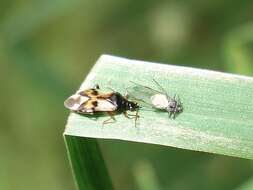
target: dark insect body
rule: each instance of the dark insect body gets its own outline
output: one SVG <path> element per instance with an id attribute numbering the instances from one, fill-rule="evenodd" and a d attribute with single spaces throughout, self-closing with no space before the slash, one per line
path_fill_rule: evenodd
<path id="1" fill-rule="evenodd" d="M 139 106 L 137 103 L 130 101 L 124 96 L 117 92 L 102 93 L 98 91 L 99 87 L 100 86 L 96 86 L 96 88 L 87 89 L 82 91 L 80 91 L 73 95 L 68 98 L 64 103 L 65 107 L 77 113 L 82 114 L 93 114 L 97 112 L 107 112 L 110 117 L 109 119 L 104 121 L 103 124 L 111 123 L 112 121 L 110 120 L 116 121 L 114 115 L 118 113 L 124 113 L 124 115 L 128 118 L 134 118 L 128 116 L 134 116 L 135 120 L 135 124 L 136 126 L 136 121 L 139 116 L 138 113 Z M 127 111 L 136 111 L 135 115 L 128 114 Z"/>

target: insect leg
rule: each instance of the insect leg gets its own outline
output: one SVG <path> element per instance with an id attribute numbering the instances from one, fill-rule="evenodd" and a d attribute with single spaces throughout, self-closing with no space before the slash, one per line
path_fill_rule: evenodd
<path id="1" fill-rule="evenodd" d="M 116 122 L 116 120 L 114 116 L 115 115 L 114 112 L 107 112 L 107 113 L 110 117 L 110 118 L 104 121 L 103 120 L 103 125 Z M 111 121 L 112 120 L 114 121 Z"/>
<path id="2" fill-rule="evenodd" d="M 140 117 L 138 113 L 138 109 L 135 114 L 130 114 L 126 112 L 123 112 L 124 116 L 129 119 L 135 119 L 135 126 L 136 128 L 137 119 Z M 132 117 L 129 117 L 130 116 Z"/>
<path id="3" fill-rule="evenodd" d="M 177 112 L 173 112 L 172 118 L 175 119 L 176 113 Z"/>
<path id="4" fill-rule="evenodd" d="M 169 112 L 169 117 L 170 119 L 173 113 L 171 112 Z"/>
<path id="5" fill-rule="evenodd" d="M 130 114 L 127 112 L 123 112 L 124 116 L 129 119 L 132 119 L 136 117 L 136 114 Z M 137 112 L 137 111 L 136 110 L 136 112 Z M 132 117 L 129 117 L 130 116 Z M 139 116 L 138 115 L 138 117 L 139 117 Z"/>
<path id="6" fill-rule="evenodd" d="M 137 125 L 137 119 L 140 117 L 138 113 L 140 111 L 138 110 L 137 109 L 135 116 L 135 128 Z"/>
<path id="7" fill-rule="evenodd" d="M 126 91 L 124 97 L 127 99 L 129 99 L 129 94 L 127 90 Z"/>
<path id="8" fill-rule="evenodd" d="M 127 111 L 126 111 L 122 113 L 124 114 L 124 116 L 129 119 L 133 119 L 133 117 L 128 117 L 130 116 L 134 116 L 136 115 L 128 114 Z"/>

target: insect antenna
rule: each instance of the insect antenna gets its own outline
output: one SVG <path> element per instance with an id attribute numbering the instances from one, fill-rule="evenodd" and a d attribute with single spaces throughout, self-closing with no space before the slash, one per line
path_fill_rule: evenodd
<path id="1" fill-rule="evenodd" d="M 153 82 L 157 83 L 155 84 L 161 89 L 159 90 L 163 90 L 162 91 L 167 97 L 168 99 L 169 97 L 166 90 L 153 78 Z"/>

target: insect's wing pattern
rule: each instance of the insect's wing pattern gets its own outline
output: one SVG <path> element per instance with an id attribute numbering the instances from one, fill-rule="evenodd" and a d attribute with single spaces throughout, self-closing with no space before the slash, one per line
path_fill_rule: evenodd
<path id="1" fill-rule="evenodd" d="M 127 89 L 128 94 L 130 100 L 131 99 L 132 99 L 138 102 L 141 106 L 146 107 L 154 107 L 152 106 L 151 97 L 154 95 L 161 92 L 156 90 L 149 87 L 145 86 L 135 83 L 134 84 L 136 85 L 128 88 Z"/>
<path id="2" fill-rule="evenodd" d="M 117 106 L 112 103 L 113 102 L 106 100 L 108 99 L 97 99 L 95 104 L 96 104 L 94 112 L 95 111 L 110 111 L 108 112 L 112 111 L 115 111 L 117 108 Z"/>
<path id="3" fill-rule="evenodd" d="M 89 100 L 89 97 L 85 96 L 82 96 L 78 94 L 75 94 L 71 96 L 64 101 L 64 106 L 69 109 L 73 111 L 78 111 L 80 108 L 80 106 Z"/>
<path id="4" fill-rule="evenodd" d="M 109 93 L 103 94 L 99 92 L 95 89 L 88 89 L 86 90 L 77 92 L 77 93 L 69 97 L 64 103 L 65 107 L 71 110 L 72 111 L 84 114 L 92 114 L 95 112 L 114 111 L 117 109 L 117 106 L 112 103 L 108 98 L 111 97 L 112 93 Z"/>
<path id="5" fill-rule="evenodd" d="M 95 111 L 115 111 L 117 109 L 117 105 L 113 104 L 113 103 L 110 99 L 110 97 L 112 97 L 114 93 L 115 92 L 109 92 L 111 93 L 99 94 L 97 97 L 96 103 L 96 107 Z"/>
<path id="6" fill-rule="evenodd" d="M 91 89 L 82 90 L 77 93 L 78 94 L 82 96 L 93 97 L 95 97 L 99 95 L 100 93 L 95 89 L 91 88 Z"/>

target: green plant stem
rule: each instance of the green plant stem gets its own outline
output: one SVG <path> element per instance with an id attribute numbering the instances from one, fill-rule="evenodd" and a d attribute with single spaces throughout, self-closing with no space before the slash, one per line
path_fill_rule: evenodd
<path id="1" fill-rule="evenodd" d="M 107 190 L 111 190 L 113 189 L 111 181 L 108 173 L 101 153 L 97 142 L 95 139 L 83 138 L 70 136 L 66 135 L 65 140 L 67 147 L 68 151 L 68 155 L 71 163 L 72 168 L 76 181 L 79 190 L 97 190 L 102 189 Z"/>

